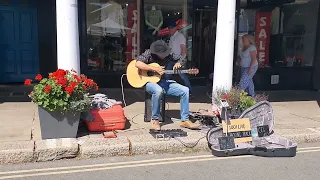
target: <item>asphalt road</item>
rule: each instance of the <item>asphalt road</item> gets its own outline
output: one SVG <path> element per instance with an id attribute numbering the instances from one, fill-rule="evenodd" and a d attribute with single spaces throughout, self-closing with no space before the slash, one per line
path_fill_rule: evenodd
<path id="1" fill-rule="evenodd" d="M 0 166 L 0 179 L 47 180 L 142 180 L 150 179 L 155 180 L 193 180 L 197 179 L 236 180 L 244 180 L 248 179 L 259 180 L 318 180 L 320 176 L 320 143 L 316 144 L 307 144 L 299 145 L 299 150 L 297 156 L 293 158 L 267 158 L 248 156 L 244 156 L 221 158 L 214 157 L 208 153 L 202 153 L 183 155 L 152 155 L 128 157 L 121 157 L 81 160 L 65 160 L 53 162 L 26 164 L 24 165 L 12 165 Z"/>

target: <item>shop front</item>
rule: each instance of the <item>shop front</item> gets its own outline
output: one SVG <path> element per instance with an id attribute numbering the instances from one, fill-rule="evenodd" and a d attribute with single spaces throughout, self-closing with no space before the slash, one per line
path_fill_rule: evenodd
<path id="1" fill-rule="evenodd" d="M 187 54 L 188 66 L 195 66 L 201 69 L 201 77 L 207 77 L 213 71 L 213 66 L 215 29 L 216 23 L 215 19 L 216 15 L 217 2 L 211 0 L 196 2 L 192 0 L 161 0 L 161 1 L 147 0 L 79 0 L 80 37 L 81 61 L 81 71 L 96 80 L 101 87 L 106 87 L 111 88 L 120 87 L 120 76 L 125 73 L 127 64 L 147 49 L 149 48 L 150 44 L 156 40 L 161 39 L 167 42 L 170 38 L 167 26 L 168 23 L 174 21 L 179 25 L 180 30 L 186 37 Z M 194 85 L 198 85 L 199 79 L 191 81 Z M 202 80 L 202 84 L 207 83 Z"/>
<path id="2" fill-rule="evenodd" d="M 56 69 L 56 53 L 55 46 L 56 48 L 55 32 L 56 30 L 55 23 L 55 0 L 1 0 L 0 3 L 0 78 L 0 84 L 15 83 L 22 83 L 27 78 L 33 77 L 39 73 L 48 74 L 46 73 Z"/>
<path id="3" fill-rule="evenodd" d="M 233 19 L 234 12 L 234 26 L 226 27 L 231 34 L 233 30 L 229 27 L 234 27 L 234 36 L 230 39 L 228 35 L 223 37 L 217 37 L 217 26 L 225 23 L 217 20 L 219 6 L 217 1 L 207 0 L 200 1 L 186 0 L 164 0 L 160 1 L 144 0 L 78 0 L 79 14 L 81 66 L 81 72 L 96 80 L 101 87 L 112 88 L 120 88 L 120 78 L 125 72 L 127 64 L 148 48 L 153 41 L 160 39 L 168 41 L 169 35 L 166 29 L 168 21 L 176 21 L 187 40 L 187 57 L 189 67 L 196 67 L 200 69 L 200 75 L 196 77 L 190 77 L 193 86 L 202 86 L 213 81 L 208 77 L 214 70 L 215 64 L 219 66 L 217 73 L 224 74 L 229 77 L 229 68 L 225 65 L 228 61 L 224 56 L 231 53 L 234 61 L 241 50 L 241 35 L 250 34 L 254 36 L 258 51 L 259 69 L 254 79 L 256 90 L 293 90 L 302 89 L 306 90 L 319 89 L 320 85 L 319 76 L 320 53 L 318 51 L 320 39 L 318 26 L 319 8 L 319 0 L 238 0 L 235 9 L 224 9 L 219 12 Z M 233 69 L 233 84 L 237 82 L 238 71 Z M 234 45 L 234 50 L 224 43 L 230 40 Z M 226 59 L 220 62 L 214 62 L 217 57 Z M 215 54 L 220 47 L 220 55 Z M 226 51 L 228 47 L 232 50 Z"/>
<path id="4" fill-rule="evenodd" d="M 254 79 L 256 89 L 261 90 L 310 90 L 319 88 L 316 78 L 319 82 L 319 76 L 315 76 L 316 72 L 320 70 L 316 66 L 320 60 L 317 52 L 319 48 L 319 24 L 318 20 L 319 14 L 319 0 L 267 0 L 263 1 L 255 0 L 248 0 L 239 2 L 238 11 L 238 40 L 241 40 L 241 36 L 245 34 L 252 34 L 255 38 L 256 46 L 258 51 L 257 54 L 259 62 L 259 69 Z M 241 52 L 241 41 L 239 41 L 237 51 Z"/>
<path id="5" fill-rule="evenodd" d="M 169 36 L 166 24 L 171 21 L 175 21 L 186 38 L 188 66 L 200 68 L 200 75 L 190 78 L 193 86 L 202 86 L 213 81 L 208 76 L 216 69 L 214 74 L 219 74 L 221 83 L 229 82 L 229 77 L 234 77 L 232 83 L 236 83 L 238 73 L 236 69 L 232 70 L 232 64 L 229 59 L 236 60 L 238 54 L 241 50 L 241 36 L 245 34 L 252 34 L 255 38 L 260 67 L 254 79 L 256 90 L 291 90 L 302 89 L 307 90 L 320 89 L 320 46 L 319 0 L 237 0 L 236 7 L 232 8 L 234 2 L 230 0 L 223 1 L 205 0 L 198 1 L 190 0 L 163 0 L 159 1 L 145 0 L 51 0 L 46 2 L 39 0 L 8 0 L 0 2 L 0 35 L 1 39 L 0 46 L 0 83 L 22 83 L 25 78 L 34 76 L 38 73 L 46 74 L 53 71 L 57 68 L 72 67 L 78 67 L 85 74 L 94 79 L 101 87 L 110 88 L 120 88 L 120 77 L 125 73 L 127 64 L 148 48 L 152 42 L 158 39 L 162 39 L 168 42 Z M 218 31 L 217 27 L 221 28 L 222 35 L 217 35 Z M 67 16 L 72 18 L 72 25 L 68 20 Z M 227 18 L 233 23 L 226 24 Z M 222 20 L 217 20 L 220 12 Z M 130 86 L 125 82 L 126 87 Z M 226 81 L 223 77 L 228 77 Z"/>

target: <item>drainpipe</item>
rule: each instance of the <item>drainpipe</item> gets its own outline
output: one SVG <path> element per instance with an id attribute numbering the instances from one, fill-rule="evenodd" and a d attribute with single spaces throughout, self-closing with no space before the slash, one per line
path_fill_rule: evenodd
<path id="1" fill-rule="evenodd" d="M 56 0 L 56 16 L 57 38 L 57 63 L 59 69 L 69 70 L 73 69 L 80 73 L 80 55 L 79 42 L 78 9 L 78 0 Z"/>
<path id="2" fill-rule="evenodd" d="M 230 90 L 232 86 L 233 67 L 234 51 L 234 44 L 235 22 L 236 0 L 218 0 L 217 24 L 216 38 L 215 55 L 214 69 L 213 88 L 213 96 L 216 88 L 223 88 L 227 90 Z"/>

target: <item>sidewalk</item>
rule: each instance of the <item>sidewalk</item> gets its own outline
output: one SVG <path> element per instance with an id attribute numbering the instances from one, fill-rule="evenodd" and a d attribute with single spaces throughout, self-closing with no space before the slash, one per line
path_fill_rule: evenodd
<path id="1" fill-rule="evenodd" d="M 148 132 L 150 124 L 143 122 L 144 103 L 131 101 L 125 109 L 125 113 L 129 121 L 127 129 L 118 133 L 118 138 L 112 139 L 104 139 L 101 134 L 94 134 L 84 135 L 76 139 L 41 140 L 39 121 L 36 107 L 33 103 L 27 102 L 5 102 L 0 105 L 1 118 L 0 135 L 0 164 L 48 161 L 69 158 L 89 158 L 105 156 L 128 156 L 140 154 L 169 153 L 178 153 L 192 151 L 208 150 L 206 139 L 204 137 L 206 132 L 200 131 L 194 131 L 186 130 L 188 133 L 188 137 L 166 141 L 155 140 Z M 316 101 L 295 101 L 291 102 L 276 102 L 272 103 L 276 120 L 275 133 L 289 138 L 299 143 L 320 141 L 320 108 Z M 166 107 L 168 116 L 172 118 L 179 118 L 179 103 L 170 103 Z M 210 104 L 204 102 L 202 103 L 190 103 L 190 111 L 196 111 L 200 109 L 210 109 Z M 168 121 L 161 127 L 170 129 L 175 128 L 179 128 L 179 122 L 172 122 Z M 190 146 L 196 146 L 191 149 Z M 127 97 L 132 97 L 132 94 Z"/>

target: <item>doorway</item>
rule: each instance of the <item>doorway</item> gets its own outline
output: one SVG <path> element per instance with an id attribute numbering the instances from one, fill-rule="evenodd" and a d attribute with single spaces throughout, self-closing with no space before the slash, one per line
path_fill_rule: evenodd
<path id="1" fill-rule="evenodd" d="M 5 0 L 0 2 L 0 71 L 0 83 L 19 83 L 24 82 L 25 79 L 34 77 L 39 71 L 39 61 L 38 38 L 38 30 L 36 5 L 36 0 L 23 1 L 17 0 Z"/>
<path id="2" fill-rule="evenodd" d="M 199 68 L 200 72 L 199 77 L 200 77 L 206 80 L 206 83 L 210 83 L 212 81 L 209 76 L 213 72 L 214 66 L 215 46 L 217 14 L 217 8 L 213 7 L 209 8 L 198 8 L 194 9 L 194 19 L 195 19 L 193 35 L 193 63 L 195 66 Z"/>

